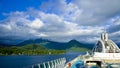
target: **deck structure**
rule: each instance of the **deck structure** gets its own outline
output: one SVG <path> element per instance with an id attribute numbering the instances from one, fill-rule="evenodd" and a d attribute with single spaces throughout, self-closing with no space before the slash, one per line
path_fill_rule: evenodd
<path id="1" fill-rule="evenodd" d="M 102 33 L 101 35 L 101 39 L 97 41 L 97 42 L 93 48 L 91 53 L 88 53 L 87 51 L 86 55 L 80 55 L 72 60 L 66 63 L 66 59 L 64 58 L 62 58 L 54 60 L 39 64 L 33 65 L 32 68 L 93 68 L 90 66 L 97 66 L 97 68 L 112 68 L 110 67 L 115 68 L 120 68 L 120 50 L 118 46 L 111 40 L 108 38 L 108 34 L 106 33 Z"/>
<path id="2" fill-rule="evenodd" d="M 108 39 L 108 34 L 107 33 L 103 33 L 102 35 L 101 33 L 101 39 L 99 40 L 98 41 L 94 47 L 90 56 L 88 57 L 90 58 L 85 58 L 84 61 L 85 64 L 87 65 L 91 64 L 89 65 L 95 64 L 99 66 L 100 67 L 102 67 L 104 63 L 105 64 L 120 64 L 120 49 L 119 48 L 112 40 Z"/>

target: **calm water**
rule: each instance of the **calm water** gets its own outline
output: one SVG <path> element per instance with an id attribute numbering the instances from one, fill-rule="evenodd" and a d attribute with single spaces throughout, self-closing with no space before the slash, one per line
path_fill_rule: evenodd
<path id="1" fill-rule="evenodd" d="M 67 54 L 59 55 L 46 55 L 32 56 L 0 56 L 0 68 L 26 68 L 32 66 L 32 65 L 44 62 L 56 59 L 64 57 L 66 57 L 67 62 L 73 59 L 79 55 L 80 54 L 86 54 L 84 53 L 65 53 Z"/>

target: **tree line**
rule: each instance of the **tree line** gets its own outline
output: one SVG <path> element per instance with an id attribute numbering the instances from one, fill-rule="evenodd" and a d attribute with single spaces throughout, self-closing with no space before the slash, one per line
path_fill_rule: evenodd
<path id="1" fill-rule="evenodd" d="M 48 54 L 64 54 L 67 52 L 64 50 L 60 50 L 48 49 L 41 45 L 31 44 L 27 44 L 29 45 L 21 46 L 17 46 L 3 47 L 1 45 L 0 50 L 0 55 L 35 55 Z"/>

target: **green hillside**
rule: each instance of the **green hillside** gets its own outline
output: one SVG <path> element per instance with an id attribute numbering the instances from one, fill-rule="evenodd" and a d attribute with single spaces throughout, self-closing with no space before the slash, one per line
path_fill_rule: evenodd
<path id="1" fill-rule="evenodd" d="M 34 40 L 27 40 L 22 42 L 17 45 L 18 46 L 22 46 L 30 44 L 43 45 L 45 48 L 50 49 L 61 50 L 65 50 L 70 48 L 74 46 L 76 46 L 84 48 L 91 49 L 88 44 L 86 45 L 87 44 L 83 44 L 79 42 L 76 40 L 72 40 L 68 42 L 57 42 L 43 39 L 36 39 Z"/>
<path id="2" fill-rule="evenodd" d="M 63 54 L 67 52 L 84 52 L 92 50 L 87 46 L 89 45 L 85 45 L 75 40 L 72 40 L 68 42 L 64 43 L 52 41 L 41 39 L 36 39 L 34 40 L 27 40 L 23 42 L 22 42 L 19 44 L 15 46 L 11 46 L 7 47 L 3 46 L 0 47 L 0 55 L 34 55 L 49 54 Z"/>
<path id="3" fill-rule="evenodd" d="M 86 52 L 86 51 L 90 52 L 91 50 L 87 48 L 80 47 L 76 46 L 74 46 L 68 49 L 65 50 L 68 52 Z"/>
<path id="4" fill-rule="evenodd" d="M 25 45 L 17 48 L 19 48 L 25 50 L 45 50 L 46 48 L 42 45 L 30 44 Z"/>
<path id="5" fill-rule="evenodd" d="M 18 46 L 4 47 L 0 47 L 0 55 L 35 55 L 48 54 L 63 54 L 67 52 L 64 50 L 60 50 L 46 49 L 44 46 L 40 45 L 32 44 L 28 44 L 23 46 Z"/>

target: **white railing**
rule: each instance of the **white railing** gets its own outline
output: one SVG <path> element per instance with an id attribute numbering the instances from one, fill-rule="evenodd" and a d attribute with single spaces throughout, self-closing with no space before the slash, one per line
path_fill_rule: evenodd
<path id="1" fill-rule="evenodd" d="M 94 53 L 94 56 L 92 57 L 96 58 L 107 59 L 120 59 L 120 53 L 96 53 L 98 52 Z"/>
<path id="2" fill-rule="evenodd" d="M 58 58 L 60 59 L 56 59 L 51 61 L 45 62 L 38 64 L 32 65 L 32 67 L 30 68 L 64 68 L 66 61 L 66 59 L 64 58 Z"/>

